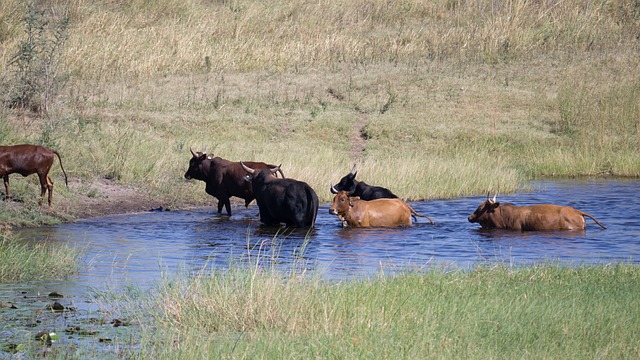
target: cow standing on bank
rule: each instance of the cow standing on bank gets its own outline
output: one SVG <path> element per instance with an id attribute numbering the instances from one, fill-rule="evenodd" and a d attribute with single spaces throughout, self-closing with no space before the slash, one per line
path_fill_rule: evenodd
<path id="1" fill-rule="evenodd" d="M 67 175 L 62 165 L 61 159 L 58 152 L 41 146 L 26 144 L 6 146 L 0 146 L 0 176 L 4 178 L 5 191 L 5 199 L 11 199 L 9 180 L 9 175 L 13 173 L 17 173 L 25 177 L 32 174 L 37 173 L 39 177 L 41 189 L 41 196 L 40 205 L 48 190 L 48 205 L 52 207 L 52 201 L 53 183 L 48 175 L 54 161 L 54 156 L 58 157 L 60 165 L 65 177 L 65 183 L 68 188 Z"/>
<path id="2" fill-rule="evenodd" d="M 584 217 L 588 217 L 604 229 L 607 228 L 589 214 L 569 206 L 561 206 L 550 204 L 543 204 L 527 206 L 517 206 L 510 204 L 501 204 L 495 200 L 497 195 L 490 199 L 487 193 L 487 200 L 480 205 L 475 212 L 468 217 L 468 221 L 474 223 L 479 223 L 483 229 L 502 229 L 522 231 L 563 230 L 584 230 L 586 226 L 586 222 Z"/>
<path id="3" fill-rule="evenodd" d="M 412 226 L 412 216 L 426 217 L 431 224 L 435 224 L 432 219 L 425 215 L 419 214 L 409 205 L 401 199 L 396 199 L 384 198 L 367 201 L 363 200 L 359 197 L 350 197 L 346 191 L 339 191 L 334 198 L 332 205 L 329 211 L 332 215 L 337 215 L 343 226 L 360 227 L 387 227 Z"/>
<path id="4" fill-rule="evenodd" d="M 351 196 L 357 196 L 364 200 L 371 200 L 383 198 L 399 198 L 389 190 L 383 187 L 369 185 L 362 181 L 357 181 L 355 178 L 357 173 L 355 164 L 350 173 L 346 175 L 334 186 L 330 184 L 330 190 L 333 194 L 337 194 L 340 191 L 346 191 Z"/>
<path id="5" fill-rule="evenodd" d="M 259 209 L 261 222 L 270 226 L 276 226 L 283 223 L 291 227 L 310 227 L 315 224 L 319 203 L 317 194 L 307 183 L 292 179 L 278 179 L 275 174 L 281 166 L 261 170 L 255 169 L 242 162 L 242 167 L 248 174 L 245 179 L 251 183 Z"/>
<path id="6" fill-rule="evenodd" d="M 239 162 L 233 162 L 219 157 L 215 157 L 211 154 L 204 152 L 194 152 L 190 149 L 192 157 L 189 163 L 189 167 L 184 176 L 187 180 L 194 179 L 204 181 L 206 184 L 205 191 L 210 195 L 218 199 L 218 213 L 221 213 L 224 206 L 228 215 L 232 216 L 230 197 L 235 196 L 245 200 L 245 207 L 248 207 L 249 203 L 255 199 L 251 184 L 244 180 L 246 173 Z M 269 169 L 276 166 L 260 162 L 253 162 L 249 161 L 244 163 L 255 169 Z M 280 175 L 284 178 L 282 171 L 278 168 Z"/>

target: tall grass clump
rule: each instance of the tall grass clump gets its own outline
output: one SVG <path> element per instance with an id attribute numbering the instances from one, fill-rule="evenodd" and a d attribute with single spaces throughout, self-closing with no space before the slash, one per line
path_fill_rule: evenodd
<path id="1" fill-rule="evenodd" d="M 53 244 L 44 242 L 30 243 L 17 238 L 12 233 L 9 227 L 2 225 L 0 229 L 0 281 L 4 282 L 13 281 L 21 281 L 51 279 L 59 279 L 64 278 L 77 272 L 82 254 L 81 249 L 65 244 Z"/>
<path id="2" fill-rule="evenodd" d="M 448 272 L 436 269 L 427 272 L 343 282 L 326 281 L 314 276 L 277 273 L 252 269 L 236 269 L 162 283 L 156 293 L 148 293 L 137 312 L 146 323 L 138 356 L 164 359 L 219 358 L 443 358 L 511 358 L 515 357 L 550 358 L 637 357 L 640 353 L 637 329 L 640 325 L 640 315 L 636 310 L 640 305 L 638 297 L 640 269 L 633 265 L 569 266 L 543 265 L 526 268 L 511 268 L 504 266 L 481 266 L 472 270 Z"/>
<path id="3" fill-rule="evenodd" d="M 640 79 L 636 76 L 615 84 L 599 85 L 581 80 L 565 84 L 561 89 L 559 95 L 559 107 L 560 115 L 554 126 L 554 131 L 562 135 L 575 145 L 572 153 L 566 154 L 572 158 L 574 164 L 579 164 L 581 158 L 592 162 L 591 169 L 587 169 L 588 174 L 596 174 L 640 176 L 640 160 L 635 156 L 628 156 L 640 151 L 640 90 Z M 567 169 L 568 174 L 577 172 L 576 169 Z"/>
<path id="4" fill-rule="evenodd" d="M 68 37 L 69 16 L 64 14 L 58 14 L 52 11 L 39 9 L 34 3 L 29 2 L 26 7 L 25 14 L 22 20 L 24 27 L 24 36 L 18 45 L 18 49 L 8 62 L 9 69 L 7 78 L 3 85 L 8 91 L 4 101 L 9 107 L 14 108 L 26 109 L 38 114 L 48 112 L 55 98 L 62 89 L 67 80 L 66 75 L 61 69 L 61 61 L 64 45 Z"/>

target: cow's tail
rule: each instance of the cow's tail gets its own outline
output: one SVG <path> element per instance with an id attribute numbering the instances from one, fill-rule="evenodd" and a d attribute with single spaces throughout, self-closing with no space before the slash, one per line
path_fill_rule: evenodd
<path id="1" fill-rule="evenodd" d="M 416 216 L 423 217 L 428 219 L 432 225 L 435 225 L 435 223 L 431 218 L 426 215 L 420 214 L 415 211 L 411 206 L 407 204 L 408 208 L 410 209 L 411 213 L 414 218 L 414 220 Z M 417 219 L 416 220 L 417 222 Z"/>
<path id="2" fill-rule="evenodd" d="M 582 216 L 585 216 L 591 218 L 593 221 L 604 229 L 606 229 L 607 228 L 596 219 L 596 218 L 589 214 L 585 212 L 578 210 Z"/>
<path id="3" fill-rule="evenodd" d="M 68 182 L 67 175 L 63 167 L 60 155 L 59 154 L 57 151 L 53 150 L 53 153 L 58 157 L 61 168 L 65 177 L 65 184 L 68 189 Z"/>

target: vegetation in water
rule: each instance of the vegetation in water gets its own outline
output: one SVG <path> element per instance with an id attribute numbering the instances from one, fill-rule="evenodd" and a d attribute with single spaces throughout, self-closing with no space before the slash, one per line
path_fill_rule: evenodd
<path id="1" fill-rule="evenodd" d="M 54 244 L 46 242 L 32 243 L 18 239 L 13 235 L 9 227 L 0 226 L 0 282 L 52 279 L 62 279 L 77 272 L 83 252 L 80 248 L 66 244 Z"/>
<path id="2" fill-rule="evenodd" d="M 334 282 L 299 273 L 283 274 L 269 269 L 237 268 L 185 277 L 168 278 L 152 291 L 130 288 L 115 292 L 105 292 L 99 298 L 116 314 L 127 314 L 130 321 L 140 327 L 139 346 L 132 345 L 130 336 L 114 340 L 111 355 L 115 358 L 191 359 L 198 358 L 507 358 L 521 357 L 534 358 L 637 358 L 640 354 L 638 328 L 640 324 L 638 292 L 640 288 L 640 267 L 629 264 L 569 267 L 547 264 L 524 268 L 512 268 L 505 265 L 480 266 L 468 271 L 431 269 L 427 272 L 409 272 L 398 276 Z M 60 343 L 52 349 L 59 358 L 92 357 L 92 348 L 69 348 Z"/>

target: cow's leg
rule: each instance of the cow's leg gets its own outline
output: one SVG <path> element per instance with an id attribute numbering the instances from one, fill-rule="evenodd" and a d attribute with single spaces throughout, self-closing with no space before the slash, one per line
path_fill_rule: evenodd
<path id="1" fill-rule="evenodd" d="M 41 187 L 41 193 L 40 198 L 39 205 L 42 205 L 42 201 L 44 198 L 49 187 L 49 183 L 50 181 L 47 174 L 44 174 L 38 173 L 39 178 Z M 51 198 L 51 191 L 50 193 L 49 192 Z M 51 205 L 50 203 L 49 201 L 49 205 Z"/>
<path id="2" fill-rule="evenodd" d="M 5 200 L 9 200 L 11 198 L 9 182 L 9 176 L 8 174 L 3 176 L 4 180 L 5 190 Z"/>
<path id="3" fill-rule="evenodd" d="M 224 205 L 227 212 L 228 216 L 230 216 L 232 215 L 230 202 L 230 198 L 228 197 L 224 199 Z"/>
<path id="4" fill-rule="evenodd" d="M 47 175 L 47 180 L 48 198 L 48 204 L 50 208 L 52 205 L 53 187 L 53 183 L 50 177 L 48 176 Z"/>
<path id="5" fill-rule="evenodd" d="M 223 200 L 219 199 L 218 202 L 218 211 L 216 212 L 221 213 L 222 213 L 222 209 L 224 205 L 224 204 Z"/>

